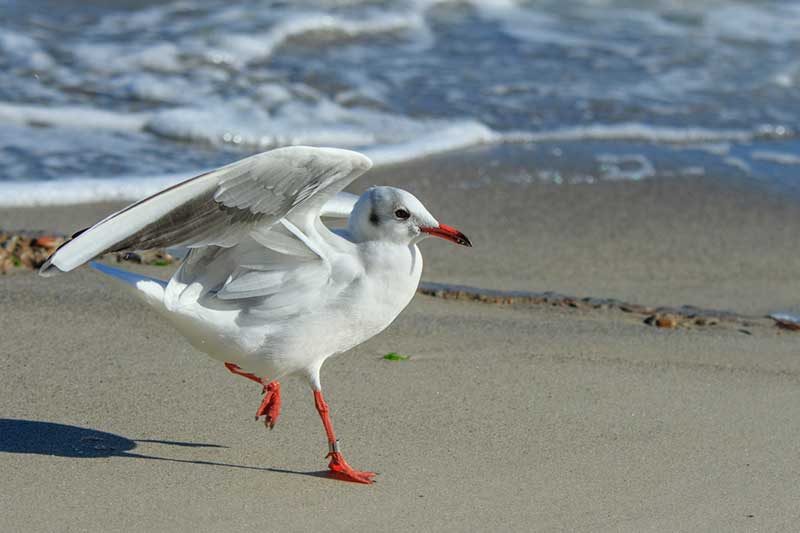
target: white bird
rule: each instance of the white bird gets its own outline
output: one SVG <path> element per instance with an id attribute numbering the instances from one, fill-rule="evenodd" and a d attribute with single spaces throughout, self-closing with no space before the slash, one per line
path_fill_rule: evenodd
<path id="1" fill-rule="evenodd" d="M 356 152 L 331 148 L 289 147 L 260 153 L 181 183 L 113 214 L 76 235 L 57 250 L 39 270 L 44 276 L 71 270 L 103 254 L 117 251 L 182 246 L 191 250 L 168 283 L 97 263 L 91 266 L 124 282 L 175 326 L 195 348 L 224 363 L 229 370 L 262 384 L 264 397 L 257 414 L 272 429 L 280 411 L 280 379 L 295 374 L 304 376 L 310 384 L 329 442 L 330 469 L 337 478 L 370 484 L 375 473 L 356 471 L 343 459 L 321 391 L 320 368 L 327 358 L 346 351 L 384 330 L 410 302 L 417 288 L 422 269 L 422 258 L 417 243 L 431 234 L 470 247 L 471 243 L 463 233 L 438 222 L 412 194 L 393 187 L 372 187 L 357 198 L 340 191 L 372 166 L 370 159 Z M 320 215 L 349 216 L 346 230 L 331 231 L 321 222 Z"/>

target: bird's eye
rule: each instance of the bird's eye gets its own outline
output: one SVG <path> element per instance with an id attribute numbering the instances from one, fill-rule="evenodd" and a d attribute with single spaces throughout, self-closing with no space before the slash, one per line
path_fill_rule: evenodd
<path id="1" fill-rule="evenodd" d="M 410 213 L 405 209 L 400 208 L 396 210 L 394 214 L 398 219 L 402 219 L 404 220 L 409 218 L 410 217 Z"/>

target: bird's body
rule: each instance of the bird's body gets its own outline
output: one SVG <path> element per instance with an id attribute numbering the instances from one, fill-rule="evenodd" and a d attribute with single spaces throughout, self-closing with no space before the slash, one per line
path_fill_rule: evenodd
<path id="1" fill-rule="evenodd" d="M 246 372 L 276 380 L 292 374 L 303 373 L 314 383 L 324 359 L 351 349 L 384 330 L 410 302 L 416 290 L 422 271 L 422 257 L 416 245 L 404 246 L 391 243 L 353 243 L 341 236 L 332 233 L 330 238 L 346 241 L 340 244 L 353 248 L 355 254 L 332 253 L 329 281 L 312 293 L 314 305 L 303 305 L 302 296 L 293 296 L 301 301 L 286 301 L 277 306 L 267 297 L 255 297 L 238 300 L 223 299 L 210 283 L 205 285 L 201 275 L 187 273 L 198 259 L 190 257 L 165 287 L 155 287 L 151 280 L 140 280 L 138 292 L 157 308 L 194 347 L 223 362 L 232 362 Z M 245 242 L 232 248 L 216 250 L 215 261 L 236 264 L 249 255 L 257 254 L 268 260 L 270 251 L 253 242 Z M 287 293 L 288 300 L 294 295 Z"/>
<path id="2" fill-rule="evenodd" d="M 358 198 L 338 192 L 372 165 L 367 158 L 354 152 L 323 148 L 291 147 L 256 155 L 187 181 L 114 214 L 78 234 L 55 252 L 41 270 L 43 276 L 70 270 L 103 253 L 120 250 L 183 245 L 191 249 L 183 263 L 167 283 L 97 263 L 93 266 L 130 286 L 173 325 L 195 348 L 225 363 L 230 371 L 263 384 L 265 397 L 257 414 L 272 428 L 279 414 L 280 399 L 278 379 L 294 374 L 304 375 L 311 386 L 328 436 L 332 470 L 350 481 L 370 482 L 372 474 L 352 470 L 341 456 L 321 393 L 319 371 L 326 358 L 347 351 L 384 330 L 411 301 L 422 273 L 422 257 L 416 243 L 430 234 L 470 246 L 464 234 L 438 223 L 412 194 L 389 187 L 373 187 Z M 347 230 L 331 231 L 321 222 L 320 215 L 348 216 Z"/>

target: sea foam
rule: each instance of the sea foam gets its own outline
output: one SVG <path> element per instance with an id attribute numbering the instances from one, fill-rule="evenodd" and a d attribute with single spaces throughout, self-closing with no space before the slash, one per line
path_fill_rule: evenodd
<path id="1" fill-rule="evenodd" d="M 369 0 L 281 2 L 262 1 L 89 4 L 65 0 L 43 11 L 21 1 L 0 31 L 0 205 L 32 205 L 137 199 L 198 170 L 274 147 L 299 144 L 346 147 L 366 153 L 379 165 L 396 164 L 482 144 L 525 144 L 535 162 L 521 176 L 551 175 L 569 181 L 584 173 L 587 179 L 633 179 L 690 169 L 691 173 L 766 173 L 792 183 L 800 143 L 796 142 L 798 62 L 791 49 L 800 43 L 799 7 L 787 2 L 767 5 L 720 0 L 712 8 L 679 0 L 651 3 L 578 1 L 541 4 L 518 0 L 401 0 L 392 3 Z M 567 157 L 546 155 L 558 147 Z M 672 156 L 687 148 L 676 163 Z"/>
<path id="2" fill-rule="evenodd" d="M 539 131 L 498 132 L 475 120 L 417 120 L 376 111 L 349 110 L 331 102 L 317 102 L 312 106 L 290 105 L 287 112 L 272 115 L 264 111 L 232 113 L 229 107 L 220 110 L 176 109 L 153 113 L 128 114 L 70 107 L 45 109 L 0 103 L 0 120 L 29 124 L 42 123 L 54 126 L 83 127 L 92 129 L 145 130 L 163 137 L 186 141 L 242 145 L 254 151 L 289 145 L 339 146 L 359 150 L 371 158 L 377 166 L 398 164 L 443 153 L 486 144 L 516 143 L 533 144 L 539 143 L 595 141 L 633 141 L 650 143 L 691 145 L 698 142 L 749 141 L 759 133 L 740 130 L 718 130 L 690 127 L 684 128 L 662 127 L 637 123 L 594 125 Z M 96 202 L 138 200 L 208 169 L 197 169 L 167 175 L 78 177 L 47 181 L 0 181 L 0 206 L 63 205 Z M 637 166 L 636 172 L 616 172 L 614 179 L 639 179 L 655 174 L 650 163 Z M 606 167 L 618 162 L 610 156 L 603 156 Z M 645 160 L 639 156 L 628 155 L 628 159 Z M 769 159 L 762 152 L 754 157 Z M 317 119 L 315 124 L 308 118 L 313 114 Z"/>

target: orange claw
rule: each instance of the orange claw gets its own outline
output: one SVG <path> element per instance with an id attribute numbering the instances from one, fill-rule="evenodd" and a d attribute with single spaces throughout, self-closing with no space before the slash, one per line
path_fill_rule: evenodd
<path id="1" fill-rule="evenodd" d="M 265 385 L 263 391 L 264 397 L 255 417 L 257 421 L 259 417 L 264 416 L 264 423 L 267 428 L 272 429 L 277 421 L 280 411 L 280 384 L 276 380 Z"/>
<path id="2" fill-rule="evenodd" d="M 332 472 L 331 476 L 340 480 L 368 484 L 374 483 L 373 477 L 378 474 L 371 472 L 355 471 L 344 459 L 341 452 L 332 452 L 325 456 L 331 458 L 329 468 Z"/>
<path id="3" fill-rule="evenodd" d="M 280 411 L 280 385 L 278 381 L 273 381 L 265 384 L 265 380 L 251 373 L 244 372 L 239 366 L 233 363 L 227 362 L 223 364 L 230 372 L 254 381 L 263 385 L 263 391 L 264 397 L 259 407 L 255 416 L 257 421 L 259 417 L 264 416 L 264 423 L 267 428 L 272 429 L 277 421 Z"/>

